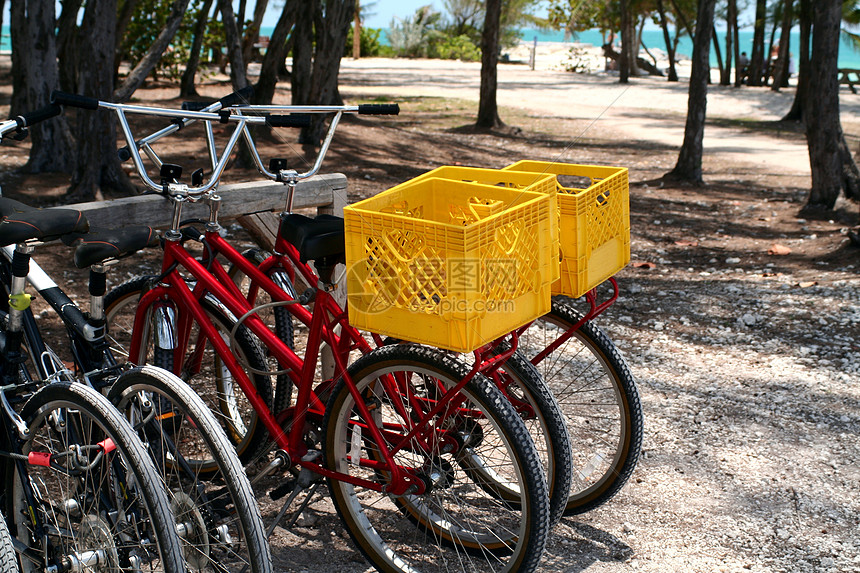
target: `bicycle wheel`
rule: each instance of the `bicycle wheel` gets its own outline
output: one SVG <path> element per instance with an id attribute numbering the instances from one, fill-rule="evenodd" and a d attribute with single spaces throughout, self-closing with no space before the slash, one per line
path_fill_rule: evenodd
<path id="1" fill-rule="evenodd" d="M 193 327 L 181 366 L 175 365 L 175 354 L 172 350 L 156 348 L 152 341 L 154 329 L 155 312 L 154 308 L 140 327 L 145 329 L 142 339 L 144 347 L 139 356 L 147 356 L 146 363 L 154 364 L 178 375 L 198 392 L 217 418 L 244 464 L 250 464 L 269 449 L 269 434 L 236 381 L 210 344 L 201 349 L 197 349 L 198 327 Z M 108 334 L 111 344 L 127 356 L 138 302 L 149 287 L 153 277 L 137 277 L 111 290 L 104 299 Z M 270 378 L 261 372 L 269 371 L 264 354 L 259 343 L 246 327 L 241 326 L 236 330 L 234 350 L 247 371 L 256 391 L 268 407 L 272 407 L 272 390 Z M 229 335 L 236 320 L 226 309 L 207 297 L 200 303 L 225 341 L 229 341 Z"/>
<path id="2" fill-rule="evenodd" d="M 28 431 L 19 451 L 25 457 L 7 465 L 7 499 L 10 530 L 16 539 L 32 549 L 19 554 L 22 573 L 34 573 L 49 570 L 116 570 L 181 573 L 186 571 L 180 542 L 166 493 L 147 453 L 137 436 L 107 399 L 88 387 L 77 383 L 53 383 L 42 388 L 27 401 L 21 414 Z"/>
<path id="3" fill-rule="evenodd" d="M 397 451 L 394 461 L 401 467 L 419 475 L 428 489 L 421 495 L 394 496 L 329 477 L 328 482 L 335 507 L 361 552 L 381 571 L 440 571 L 452 569 L 474 571 L 532 571 L 538 566 L 549 530 L 548 490 L 539 459 L 524 424 L 496 387 L 480 374 L 468 382 L 460 394 L 464 402 L 449 415 L 435 415 L 423 429 L 433 429 L 431 442 L 414 438 Z M 379 429 L 384 427 L 387 448 L 400 441 L 424 413 L 412 408 L 417 402 L 432 408 L 434 392 L 455 386 L 470 369 L 465 365 L 432 349 L 411 345 L 394 345 L 367 354 L 350 367 L 350 375 Z M 327 469 L 384 485 L 390 474 L 383 464 L 379 446 L 370 436 L 355 407 L 355 397 L 342 379 L 333 391 L 325 415 L 324 457 Z M 493 483 L 508 482 L 508 490 L 520 492 L 515 504 L 488 493 L 485 486 L 461 468 L 480 461 L 494 476 Z"/>
<path id="4" fill-rule="evenodd" d="M 547 476 L 551 517 L 551 525 L 555 525 L 564 515 L 572 482 L 572 455 L 566 420 L 549 388 L 534 366 L 525 359 L 519 352 L 515 352 L 491 378 L 511 403 L 525 424 L 534 443 Z M 475 472 L 481 477 L 475 481 L 481 484 L 493 484 L 493 474 L 487 471 L 481 463 L 472 463 L 468 465 L 461 462 L 466 470 Z M 494 486 L 494 490 L 504 499 L 514 502 L 519 496 L 519 492 L 507 490 L 503 482 Z"/>
<path id="5" fill-rule="evenodd" d="M 608 337 L 594 323 L 586 322 L 568 339 L 536 365 L 539 373 L 548 384 L 567 420 L 573 456 L 573 482 L 566 508 L 566 516 L 582 513 L 602 505 L 621 489 L 635 469 L 641 448 L 643 429 L 643 415 L 636 385 L 628 366 Z M 568 299 L 553 298 L 551 312 L 536 321 L 520 336 L 518 350 L 531 360 L 580 320 L 581 316 Z"/>
<path id="6" fill-rule="evenodd" d="M 110 389 L 108 397 L 136 430 L 153 457 L 154 465 L 160 472 L 182 535 L 186 561 L 192 571 L 226 573 L 250 571 L 256 573 L 272 572 L 271 556 L 263 524 L 250 483 L 227 437 L 203 401 L 187 384 L 165 370 L 151 366 L 143 366 L 124 373 Z"/>
<path id="7" fill-rule="evenodd" d="M 18 564 L 11 536 L 4 517 L 0 512 L 0 570 L 11 573 L 18 571 Z"/>

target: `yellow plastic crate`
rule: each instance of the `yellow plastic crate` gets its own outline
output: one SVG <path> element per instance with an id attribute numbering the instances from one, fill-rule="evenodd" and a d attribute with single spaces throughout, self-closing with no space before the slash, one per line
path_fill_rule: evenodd
<path id="1" fill-rule="evenodd" d="M 495 186 L 506 187 L 538 192 L 545 192 L 556 187 L 554 174 L 531 172 L 457 166 L 441 166 L 390 189 L 394 191 L 404 185 L 409 185 L 417 181 L 430 178 L 436 178 Z M 557 242 L 559 230 L 557 226 L 553 226 L 550 241 Z M 560 265 L 552 268 L 555 273 L 552 278 L 553 283 L 560 278 Z"/>
<path id="2" fill-rule="evenodd" d="M 539 190 L 532 191 L 433 178 L 412 181 L 345 208 L 347 295 L 350 323 L 356 328 L 460 352 L 469 352 L 550 311 L 550 286 L 558 264 L 557 247 L 553 240 L 557 208 L 554 176 L 547 176 Z"/>
<path id="3" fill-rule="evenodd" d="M 508 166 L 504 170 L 545 174 L 554 174 L 560 178 L 558 188 L 559 226 L 559 242 L 561 257 L 561 279 L 552 286 L 552 293 L 580 297 L 622 269 L 630 261 L 630 236 L 628 172 L 626 168 L 555 163 L 524 160 Z M 574 184 L 567 183 L 565 176 L 580 179 Z"/>

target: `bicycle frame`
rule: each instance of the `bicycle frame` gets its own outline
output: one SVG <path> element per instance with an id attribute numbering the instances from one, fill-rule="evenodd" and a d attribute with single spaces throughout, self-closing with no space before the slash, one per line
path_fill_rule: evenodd
<path id="1" fill-rule="evenodd" d="M 201 330 L 200 340 L 209 342 L 233 376 L 279 448 L 286 452 L 293 463 L 325 476 L 395 495 L 423 493 L 425 485 L 417 476 L 395 464 L 392 456 L 411 446 L 415 437 L 429 452 L 442 431 L 428 425 L 427 420 L 446 410 L 451 413 L 460 405 L 459 393 L 478 371 L 477 367 L 436 402 L 429 411 L 417 398 L 411 397 L 411 404 L 424 413 L 422 420 L 414 421 L 401 405 L 400 414 L 407 426 L 390 429 L 378 427 L 347 371 L 345 356 L 361 337 L 346 321 L 346 314 L 325 289 L 317 289 L 312 312 L 297 304 L 288 304 L 287 308 L 309 323 L 308 343 L 304 359 L 299 357 L 269 329 L 233 283 L 214 255 L 219 254 L 240 268 L 277 300 L 288 303 L 295 301 L 214 231 L 208 231 L 205 236 L 213 255 L 207 262 L 211 270 L 195 259 L 178 240 L 167 240 L 164 245 L 163 276 L 158 284 L 141 298 L 135 317 L 135 325 L 145 325 L 147 310 L 167 300 L 178 303 L 183 310 L 176 328 L 176 355 L 188 345 L 193 320 Z M 326 469 L 314 459 L 304 459 L 308 449 L 303 440 L 303 430 L 309 418 L 321 419 L 325 408 L 313 386 L 319 348 L 323 342 L 341 351 L 335 353 L 335 380 L 342 377 L 354 398 L 362 421 L 380 448 L 384 462 L 362 459 L 361 465 L 385 470 L 391 476 L 389 485 L 359 479 Z M 286 433 L 275 416 L 256 392 L 250 379 L 198 301 L 209 292 L 234 316 L 245 317 L 243 322 L 289 373 L 298 390 L 290 431 Z M 140 362 L 144 328 L 134 327 L 129 358 L 132 363 Z M 409 394 L 393 376 L 382 381 L 405 395 Z M 192 290 L 178 270 L 184 268 L 196 281 Z M 337 336 L 333 330 L 340 324 L 350 336 Z M 390 441 L 395 444 L 390 449 L 385 444 Z"/>

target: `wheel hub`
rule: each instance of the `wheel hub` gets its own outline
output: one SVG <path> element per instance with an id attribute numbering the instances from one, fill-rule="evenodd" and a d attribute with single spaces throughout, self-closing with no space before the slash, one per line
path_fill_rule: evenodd
<path id="1" fill-rule="evenodd" d="M 211 548 L 209 537 L 204 517 L 200 509 L 191 497 L 184 492 L 175 491 L 171 503 L 171 509 L 174 515 L 178 534 L 182 540 L 184 557 L 189 570 L 194 571 L 201 571 L 209 564 Z"/>

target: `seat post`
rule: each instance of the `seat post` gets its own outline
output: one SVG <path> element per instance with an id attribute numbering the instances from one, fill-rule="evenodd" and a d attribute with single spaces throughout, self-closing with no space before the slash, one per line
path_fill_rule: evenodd
<path id="1" fill-rule="evenodd" d="M 23 328 L 23 313 L 30 305 L 30 296 L 24 293 L 26 282 L 26 278 L 29 273 L 30 255 L 34 249 L 32 245 L 25 243 L 19 243 L 15 249 L 12 260 L 12 276 L 9 299 L 9 317 L 7 331 L 11 333 L 21 332 Z"/>

